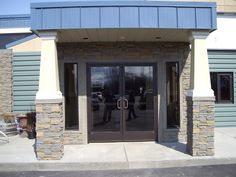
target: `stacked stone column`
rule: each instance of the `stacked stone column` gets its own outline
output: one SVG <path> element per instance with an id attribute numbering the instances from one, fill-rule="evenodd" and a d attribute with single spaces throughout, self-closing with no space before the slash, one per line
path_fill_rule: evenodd
<path id="1" fill-rule="evenodd" d="M 199 97 L 187 97 L 187 107 L 188 105 L 187 112 L 188 123 L 187 128 L 187 151 L 190 155 L 195 156 L 213 156 L 214 154 L 214 101 L 215 101 L 214 97 L 203 97 L 205 98 Z"/>
<path id="2" fill-rule="evenodd" d="M 0 52 L 0 114 L 3 113 L 11 113 L 12 111 L 12 51 L 10 50 L 5 49 L 1 49 Z"/>
<path id="3" fill-rule="evenodd" d="M 51 102 L 50 103 L 48 99 L 48 103 L 37 101 L 36 105 L 37 121 L 36 125 L 37 137 L 36 141 L 37 147 L 36 145 L 37 158 L 40 160 L 54 160 L 61 159 L 63 155 L 64 151 L 63 142 L 63 119 L 62 104 L 61 100 Z"/>

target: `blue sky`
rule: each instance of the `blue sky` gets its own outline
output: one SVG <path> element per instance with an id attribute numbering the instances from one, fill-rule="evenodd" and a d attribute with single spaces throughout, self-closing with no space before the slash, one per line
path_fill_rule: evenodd
<path id="1" fill-rule="evenodd" d="M 0 15 L 6 15 L 23 14 L 29 14 L 30 12 L 30 3 L 35 2 L 51 2 L 68 1 L 79 1 L 77 0 L 0 0 Z M 87 1 L 85 0 L 78 0 L 81 1 Z M 108 0 L 102 0 L 105 1 L 110 1 Z M 93 1 L 97 1 L 99 0 L 95 0 Z M 117 0 L 120 1 L 122 0 Z"/>
<path id="2" fill-rule="evenodd" d="M 65 0 L 0 0 L 0 15 L 5 15 L 22 14 L 29 14 L 30 12 L 30 3 L 33 2 L 52 2 L 67 1 Z M 79 1 L 77 0 L 68 0 L 71 1 Z"/>

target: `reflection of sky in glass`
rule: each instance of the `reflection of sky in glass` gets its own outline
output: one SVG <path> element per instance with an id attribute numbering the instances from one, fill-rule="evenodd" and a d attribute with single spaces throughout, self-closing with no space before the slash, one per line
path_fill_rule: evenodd
<path id="1" fill-rule="evenodd" d="M 154 67 L 148 66 L 126 66 L 125 68 L 125 72 L 131 74 L 131 75 L 140 76 L 138 77 L 144 76 L 148 78 L 152 78 L 153 68 Z"/>
<path id="2" fill-rule="evenodd" d="M 93 85 L 99 86 L 103 87 L 106 83 L 108 83 L 112 81 L 112 78 L 117 77 L 119 77 L 119 67 L 91 67 L 91 80 Z"/>

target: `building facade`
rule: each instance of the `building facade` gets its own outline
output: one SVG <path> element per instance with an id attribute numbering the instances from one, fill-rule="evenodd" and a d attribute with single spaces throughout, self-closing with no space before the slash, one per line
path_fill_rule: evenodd
<path id="1" fill-rule="evenodd" d="M 30 28 L 35 34 L 7 45 L 8 51 L 12 57 L 12 81 L 13 88 L 12 111 L 17 112 L 30 112 L 36 110 L 37 117 L 36 130 L 37 128 L 36 149 L 38 159 L 60 159 L 63 155 L 64 145 L 97 142 L 130 141 L 187 142 L 187 150 L 190 154 L 195 156 L 214 155 L 214 129 L 216 116 L 216 125 L 227 126 L 220 120 L 235 121 L 233 116 L 223 117 L 229 114 L 221 110 L 225 107 L 233 112 L 234 99 L 233 88 L 225 87 L 226 91 L 231 89 L 230 96 L 222 94 L 216 95 L 217 85 L 212 89 L 213 77 L 223 78 L 226 85 L 235 81 L 229 81 L 234 75 L 234 70 L 219 70 L 217 66 L 219 55 L 231 54 L 228 62 L 234 62 L 234 51 L 228 51 L 211 47 L 211 51 L 207 52 L 209 46 L 216 45 L 214 41 L 218 37 L 208 37 L 210 33 L 216 33 L 217 8 L 221 8 L 218 3 L 208 2 L 131 1 L 79 2 L 69 2 L 54 3 L 39 3 L 31 4 Z M 215 104 L 215 95 L 217 102 L 229 98 L 228 104 Z"/>

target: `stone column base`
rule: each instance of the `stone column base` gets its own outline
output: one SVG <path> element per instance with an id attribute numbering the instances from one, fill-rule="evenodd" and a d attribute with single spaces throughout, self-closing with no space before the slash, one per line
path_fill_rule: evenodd
<path id="1" fill-rule="evenodd" d="M 214 109 L 214 104 L 215 98 L 213 97 L 187 97 L 187 116 L 188 120 L 187 127 L 187 151 L 190 155 L 195 156 L 213 156 L 214 154 L 214 126 L 215 122 L 214 115 L 215 114 Z"/>
<path id="2" fill-rule="evenodd" d="M 56 160 L 61 159 L 64 153 L 63 136 L 63 120 L 62 101 L 52 101 L 48 100 L 38 101 L 37 99 L 36 104 L 36 150 L 37 158 L 40 160 Z"/>

